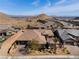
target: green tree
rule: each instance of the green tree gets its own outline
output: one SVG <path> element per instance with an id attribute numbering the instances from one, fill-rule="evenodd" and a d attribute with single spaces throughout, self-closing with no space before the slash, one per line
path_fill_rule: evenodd
<path id="1" fill-rule="evenodd" d="M 39 41 L 33 40 L 31 42 L 30 48 L 34 50 L 38 50 L 40 47 L 39 43 L 37 42 Z"/>

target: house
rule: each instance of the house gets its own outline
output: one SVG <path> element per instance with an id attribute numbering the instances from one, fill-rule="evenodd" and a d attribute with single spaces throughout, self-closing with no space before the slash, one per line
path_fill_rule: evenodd
<path id="1" fill-rule="evenodd" d="M 32 30 L 29 29 L 25 30 L 23 34 L 19 37 L 17 39 L 14 44 L 14 45 L 18 47 L 19 45 L 20 48 L 26 47 L 24 48 L 28 47 L 30 47 L 28 46 L 32 43 L 31 42 L 35 40 L 36 42 L 37 40 L 37 43 L 41 46 L 42 46 L 43 49 L 44 47 L 44 46 L 46 43 L 45 37 L 41 35 L 41 34 L 40 30 Z M 21 47 L 21 46 L 22 46 L 23 47 Z"/>
<path id="2" fill-rule="evenodd" d="M 13 31 L 12 31 L 8 29 L 4 30 L 0 30 L 0 42 L 2 42 L 8 38 L 13 35 Z"/>
<path id="3" fill-rule="evenodd" d="M 48 21 L 49 22 L 43 23 L 37 22 L 29 25 L 28 28 L 33 29 L 52 29 L 54 24 L 54 22 Z"/>
<path id="4" fill-rule="evenodd" d="M 0 32 L 0 36 L 8 36 L 12 35 L 12 33 L 13 31 L 7 29 L 5 30 L 1 30 Z"/>
<path id="5" fill-rule="evenodd" d="M 5 24 L 0 24 L 0 36 L 4 36 L 11 35 L 11 33 L 15 30 L 11 27 L 12 26 L 7 24 L 3 25 Z"/>
<path id="6" fill-rule="evenodd" d="M 58 29 L 54 32 L 55 36 L 57 36 L 60 40 L 59 41 L 63 44 L 68 44 L 75 45 L 76 43 L 76 46 L 79 42 L 78 43 L 79 38 L 78 40 L 79 36 L 79 30 L 69 29 Z"/>
<path id="7" fill-rule="evenodd" d="M 36 22 L 35 24 L 35 22 L 30 24 L 26 27 L 29 29 L 45 29 L 45 25 L 41 23 L 37 22 L 39 23 Z"/>
<path id="8" fill-rule="evenodd" d="M 45 30 L 41 32 L 42 35 L 46 35 L 47 33 L 48 37 L 53 37 L 54 35 L 52 31 L 50 30 Z"/>
<path id="9" fill-rule="evenodd" d="M 41 33 L 44 37 L 45 35 L 46 43 L 48 46 L 47 48 L 53 48 L 54 41 L 53 43 L 54 36 L 53 32 L 50 30 L 46 30 Z"/>
<path id="10" fill-rule="evenodd" d="M 22 49 L 23 47 L 26 47 L 26 46 L 29 47 L 30 44 L 31 44 L 32 41 L 34 41 L 34 40 L 37 41 L 37 44 L 39 44 L 40 45 L 40 48 L 39 49 L 46 49 L 47 48 L 47 41 L 49 44 L 48 47 L 50 47 L 53 48 L 53 40 L 52 40 L 53 34 L 51 30 L 42 30 L 40 29 L 40 30 L 37 30 L 37 29 L 31 30 L 31 29 L 28 29 L 24 31 L 24 33 L 18 38 L 17 39 L 14 44 L 15 46 L 22 46 Z M 45 32 L 47 33 L 48 37 L 46 39 L 45 36 L 41 34 Z M 47 40 L 46 40 L 47 39 Z"/>
<path id="11" fill-rule="evenodd" d="M 69 26 L 73 27 L 73 24 L 63 21 L 58 21 L 64 26 Z"/>
<path id="12" fill-rule="evenodd" d="M 0 24 L 0 30 L 11 29 L 11 25 L 6 24 L 4 25 L 5 24 Z"/>

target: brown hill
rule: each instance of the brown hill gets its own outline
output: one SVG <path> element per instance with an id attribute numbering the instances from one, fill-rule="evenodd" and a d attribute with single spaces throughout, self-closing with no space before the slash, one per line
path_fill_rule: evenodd
<path id="1" fill-rule="evenodd" d="M 27 25 L 33 23 L 37 23 L 37 20 L 47 20 L 51 18 L 52 17 L 45 15 L 47 14 L 42 14 L 35 16 L 22 16 L 24 17 L 20 16 L 15 16 L 15 17 L 8 15 L 4 13 L 1 13 L 0 11 L 0 24 L 5 24 L 6 25 L 7 24 L 15 26 L 27 27 Z M 26 20 L 32 20 L 30 22 Z"/>
<path id="2" fill-rule="evenodd" d="M 45 15 L 47 14 L 41 14 L 36 17 L 41 20 L 46 20 L 52 17 Z"/>
<path id="3" fill-rule="evenodd" d="M 0 12 L 0 24 L 15 24 L 17 22 L 11 18 L 7 15 L 3 13 Z"/>

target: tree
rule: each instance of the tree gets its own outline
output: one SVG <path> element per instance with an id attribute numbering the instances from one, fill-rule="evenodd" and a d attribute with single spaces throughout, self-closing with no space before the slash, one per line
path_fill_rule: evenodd
<path id="1" fill-rule="evenodd" d="M 47 40 L 48 34 L 44 34 L 46 41 L 46 45 L 45 46 L 48 50 L 49 46 L 49 42 L 47 42 Z"/>
<path id="2" fill-rule="evenodd" d="M 31 42 L 30 48 L 33 50 L 38 50 L 40 46 L 38 42 L 39 41 L 33 40 Z"/>
<path id="3" fill-rule="evenodd" d="M 56 54 L 56 49 L 57 49 L 56 45 L 58 40 L 56 37 L 54 40 L 53 38 L 54 44 L 54 46 L 53 51 L 54 49 L 53 53 Z"/>
<path id="4" fill-rule="evenodd" d="M 27 27 L 27 29 L 31 29 L 32 28 L 30 24 L 28 24 Z"/>

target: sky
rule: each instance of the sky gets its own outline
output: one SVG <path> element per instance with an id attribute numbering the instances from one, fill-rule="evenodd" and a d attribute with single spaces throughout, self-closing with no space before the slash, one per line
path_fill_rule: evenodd
<path id="1" fill-rule="evenodd" d="M 0 12 L 1 12 L 11 15 L 36 15 L 44 13 L 48 15 L 59 16 L 79 16 L 79 0 L 0 0 Z"/>

